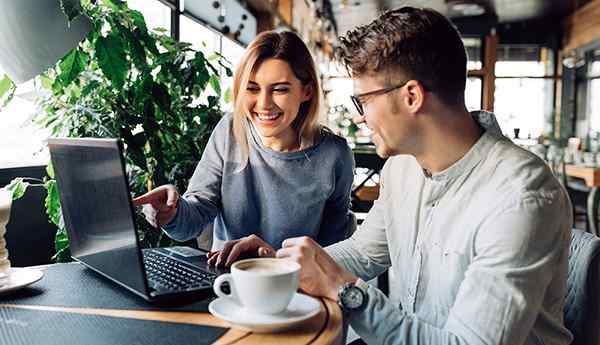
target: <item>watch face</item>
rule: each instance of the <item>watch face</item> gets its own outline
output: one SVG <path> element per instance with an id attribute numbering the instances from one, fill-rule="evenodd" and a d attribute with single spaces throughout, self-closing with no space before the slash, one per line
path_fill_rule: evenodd
<path id="1" fill-rule="evenodd" d="M 362 291 L 357 287 L 353 286 L 345 291 L 344 297 L 343 300 L 344 307 L 345 307 L 349 309 L 355 309 L 360 307 L 363 303 L 364 296 L 363 295 Z"/>

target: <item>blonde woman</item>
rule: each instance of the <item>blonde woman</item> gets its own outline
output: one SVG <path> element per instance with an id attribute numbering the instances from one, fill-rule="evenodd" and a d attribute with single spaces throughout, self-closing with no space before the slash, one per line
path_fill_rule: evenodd
<path id="1" fill-rule="evenodd" d="M 249 45 L 236 70 L 234 77 L 234 113 L 224 117 L 214 130 L 185 193 L 180 197 L 174 185 L 161 186 L 133 200 L 135 205 L 145 204 L 144 211 L 147 220 L 155 226 L 160 227 L 173 239 L 182 241 L 196 238 L 207 225 L 213 222 L 213 243 L 209 262 L 219 265 L 229 265 L 239 254 L 229 252 L 240 239 L 259 237 L 275 249 L 281 248 L 282 241 L 288 237 L 309 236 L 322 245 L 328 245 L 344 239 L 353 219 L 349 212 L 351 186 L 353 178 L 353 156 L 345 140 L 318 124 L 319 96 L 320 91 L 313 60 L 306 46 L 298 36 L 290 32 L 270 32 L 262 33 Z M 258 251 L 262 255 L 272 254 Z"/>

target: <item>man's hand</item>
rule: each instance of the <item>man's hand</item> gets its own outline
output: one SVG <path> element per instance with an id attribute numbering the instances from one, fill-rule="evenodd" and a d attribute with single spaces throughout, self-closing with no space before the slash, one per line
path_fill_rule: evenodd
<path id="1" fill-rule="evenodd" d="M 235 261 L 242 256 L 247 257 L 274 257 L 275 251 L 270 245 L 254 234 L 243 238 L 226 242 L 222 250 L 218 251 L 210 252 L 207 254 L 208 260 L 208 264 L 220 267 L 225 266 L 230 266 Z"/>
<path id="2" fill-rule="evenodd" d="M 172 221 L 177 212 L 177 205 L 179 198 L 179 194 L 175 186 L 171 185 L 163 185 L 143 195 L 133 199 L 134 206 L 143 206 L 142 212 L 143 212 L 147 221 L 153 226 L 157 228 Z"/>
<path id="3" fill-rule="evenodd" d="M 337 302 L 339 288 L 347 282 L 355 282 L 358 278 L 340 266 L 310 237 L 298 237 L 285 240 L 282 245 L 284 247 L 276 252 L 277 258 L 287 258 L 296 261 L 301 265 L 300 280 L 300 288 L 305 292 L 311 295 L 319 297 L 326 297 Z"/>

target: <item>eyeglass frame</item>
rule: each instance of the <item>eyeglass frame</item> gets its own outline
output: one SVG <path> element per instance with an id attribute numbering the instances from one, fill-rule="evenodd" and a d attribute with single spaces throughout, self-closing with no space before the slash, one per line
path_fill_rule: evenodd
<path id="1" fill-rule="evenodd" d="M 411 80 L 409 79 L 400 84 L 393 86 L 379 89 L 371 91 L 356 95 L 350 95 L 350 97 L 360 116 L 364 116 L 363 102 L 361 102 L 359 98 L 371 96 L 377 96 L 382 95 L 403 87 Z"/>

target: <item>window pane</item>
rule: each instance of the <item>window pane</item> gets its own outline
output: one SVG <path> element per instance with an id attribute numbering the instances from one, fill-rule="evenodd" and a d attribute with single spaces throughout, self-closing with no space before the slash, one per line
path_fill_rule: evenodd
<path id="1" fill-rule="evenodd" d="M 235 68 L 240 60 L 245 50 L 243 46 L 233 41 L 226 37 L 222 37 L 222 54 L 232 65 Z"/>
<path id="2" fill-rule="evenodd" d="M 0 113 L 0 169 L 5 168 L 22 166 L 39 165 L 47 164 L 49 158 L 48 153 L 45 147 L 44 141 L 50 134 L 50 130 L 42 129 L 32 123 L 31 119 L 38 111 L 34 101 L 37 94 L 33 81 L 30 81 L 18 86 L 15 96 L 11 101 Z M 0 68 L 0 77 L 4 75 L 4 71 Z"/>
<path id="3" fill-rule="evenodd" d="M 193 49 L 202 51 L 205 57 L 209 58 L 216 52 L 220 52 L 221 36 L 203 25 L 185 16 L 180 16 L 180 41 L 191 43 Z M 205 90 L 197 101 L 200 102 L 206 102 L 208 96 L 216 96 L 217 94 L 211 86 L 208 84 Z M 221 85 L 222 95 L 226 89 Z"/>
<path id="4" fill-rule="evenodd" d="M 593 132 L 600 132 L 600 78 L 596 78 L 589 81 L 588 92 L 588 106 L 587 106 L 590 122 L 590 130 Z"/>
<path id="5" fill-rule="evenodd" d="M 151 29 L 161 28 L 166 30 L 166 34 L 170 35 L 171 21 L 171 9 L 157 0 L 127 0 L 129 8 L 139 11 L 143 14 L 148 28 Z"/>
<path id="6" fill-rule="evenodd" d="M 478 70 L 483 67 L 482 58 L 482 39 L 478 37 L 463 37 L 462 39 L 466 50 L 468 59 L 467 66 L 467 70 Z"/>
<path id="7" fill-rule="evenodd" d="M 483 109 L 481 104 L 482 100 L 482 81 L 481 77 L 469 77 L 466 82 L 465 97 L 465 102 L 466 106 L 469 111 L 478 110 Z"/>
<path id="8" fill-rule="evenodd" d="M 600 49 L 597 49 L 590 54 L 588 65 L 588 77 L 600 77 Z"/>
<path id="9" fill-rule="evenodd" d="M 180 16 L 180 41 L 191 43 L 193 48 L 196 50 L 201 50 L 207 57 L 220 50 L 220 35 L 205 26 L 200 24 L 185 16 Z"/>
<path id="10" fill-rule="evenodd" d="M 544 127 L 544 117 L 552 113 L 553 81 L 549 79 L 517 78 L 497 78 L 495 82 L 494 111 L 501 127 L 506 134 L 513 137 L 513 128 L 519 128 L 519 138 L 536 138 L 541 135 Z"/>
<path id="11" fill-rule="evenodd" d="M 234 72 L 245 50 L 242 46 L 231 40 L 225 37 L 222 37 L 222 55 L 230 62 L 231 66 L 232 72 Z M 233 77 L 228 77 L 223 69 L 221 69 L 221 87 L 223 94 L 227 89 L 232 94 L 233 82 Z M 233 103 L 231 99 L 229 103 L 226 103 L 225 101 L 223 97 L 221 104 L 224 110 L 225 111 L 229 112 L 233 110 Z"/>
<path id="12" fill-rule="evenodd" d="M 505 76 L 524 77 L 540 77 L 553 75 L 553 71 L 554 65 L 551 50 L 540 46 L 520 45 L 500 45 L 497 50 L 497 61 L 495 65 L 495 75 L 501 77 Z"/>

